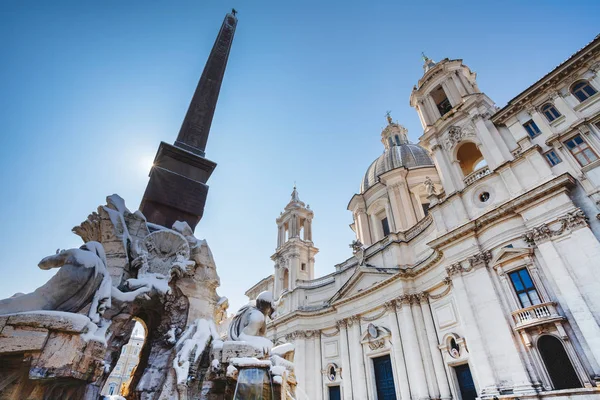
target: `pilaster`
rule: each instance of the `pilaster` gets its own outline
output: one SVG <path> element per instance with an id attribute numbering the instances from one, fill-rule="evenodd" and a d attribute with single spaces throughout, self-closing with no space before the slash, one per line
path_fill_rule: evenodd
<path id="1" fill-rule="evenodd" d="M 402 342 L 403 343 L 400 333 L 396 311 L 396 301 L 392 301 L 384 304 L 387 311 L 388 323 L 393 340 L 392 345 L 394 353 L 395 370 L 398 378 L 398 387 L 396 390 L 400 400 L 411 400 L 411 395 L 408 376 Z"/>

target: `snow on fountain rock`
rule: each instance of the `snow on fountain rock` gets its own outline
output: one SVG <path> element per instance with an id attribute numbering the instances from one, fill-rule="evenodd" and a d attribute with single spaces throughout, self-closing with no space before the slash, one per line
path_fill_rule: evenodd
<path id="1" fill-rule="evenodd" d="M 238 374 L 238 370 L 234 365 L 230 364 L 229 364 L 226 371 L 226 375 L 229 379 L 230 378 L 236 379 Z"/>
<path id="2" fill-rule="evenodd" d="M 79 336 L 85 341 L 89 342 L 90 340 L 95 341 L 107 346 L 107 342 L 106 333 L 112 322 L 108 320 L 102 319 L 99 325 L 95 324 L 90 321 L 87 326 L 87 331 Z"/>
<path id="3" fill-rule="evenodd" d="M 173 367 L 176 373 L 177 383 L 182 384 L 186 382 L 188 377 L 190 366 L 190 359 L 193 354 L 193 362 L 196 362 L 208 344 L 210 339 L 219 339 L 214 321 L 203 319 L 196 319 L 183 333 L 176 345 L 178 349 L 176 356 L 173 362 Z"/>

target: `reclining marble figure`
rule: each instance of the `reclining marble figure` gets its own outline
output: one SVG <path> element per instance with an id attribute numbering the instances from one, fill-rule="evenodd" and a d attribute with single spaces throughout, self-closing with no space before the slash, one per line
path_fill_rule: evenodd
<path id="1" fill-rule="evenodd" d="M 243 341 L 261 349 L 268 355 L 272 347 L 273 343 L 265 337 L 266 331 L 266 318 L 272 316 L 275 310 L 273 296 L 271 292 L 266 291 L 259 294 L 254 302 L 252 302 L 240 309 L 233 318 L 229 327 L 229 339 L 235 341 Z"/>
<path id="2" fill-rule="evenodd" d="M 60 268 L 58 272 L 47 282 L 30 294 L 18 294 L 14 296 L 0 301 L 0 315 L 41 310 L 48 310 L 70 312 L 76 313 L 91 303 L 88 316 L 93 322 L 98 323 L 104 313 L 111 305 L 111 296 L 112 282 L 106 266 L 106 257 L 102 244 L 91 240 L 77 249 L 63 250 L 41 260 L 38 266 L 45 271 L 54 268 Z"/>

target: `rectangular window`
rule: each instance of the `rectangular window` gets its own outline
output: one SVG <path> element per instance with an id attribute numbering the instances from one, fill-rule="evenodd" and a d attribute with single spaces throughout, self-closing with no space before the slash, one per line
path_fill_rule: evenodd
<path id="1" fill-rule="evenodd" d="M 511 281 L 522 307 L 524 308 L 541 303 L 541 301 L 527 268 L 525 268 L 509 273 Z"/>
<path id="2" fill-rule="evenodd" d="M 530 137 L 533 138 L 540 134 L 541 132 L 538 127 L 533 120 L 529 120 L 524 124 L 523 125 Z"/>
<path id="3" fill-rule="evenodd" d="M 430 203 L 423 203 L 422 206 L 423 211 L 425 216 L 427 216 L 429 213 L 429 209 Z"/>
<path id="4" fill-rule="evenodd" d="M 306 263 L 302 263 L 301 265 L 301 269 L 302 271 L 306 271 Z"/>
<path id="5" fill-rule="evenodd" d="M 589 146 L 581 137 L 581 135 L 577 135 L 572 138 L 564 142 L 567 147 L 571 153 L 576 159 L 581 166 L 585 166 L 597 160 L 598 158 L 594 152 Z"/>
<path id="6" fill-rule="evenodd" d="M 552 151 L 549 151 L 544 154 L 547 160 L 547 162 L 551 165 L 549 166 L 554 166 L 558 164 L 562 161 L 558 155 L 554 150 L 550 150 Z"/>
<path id="7" fill-rule="evenodd" d="M 383 235 L 386 236 L 390 234 L 390 231 L 387 217 L 386 217 L 381 220 L 381 222 L 383 231 Z"/>

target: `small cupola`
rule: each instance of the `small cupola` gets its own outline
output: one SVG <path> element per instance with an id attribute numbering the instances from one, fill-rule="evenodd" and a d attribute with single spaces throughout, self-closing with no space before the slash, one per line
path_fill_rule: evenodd
<path id="1" fill-rule="evenodd" d="M 388 124 L 383 130 L 381 134 L 381 140 L 384 145 L 385 149 L 388 150 L 393 146 L 398 146 L 409 143 L 407 135 L 407 129 L 401 125 L 396 122 L 393 122 L 389 110 L 386 114 Z"/>

